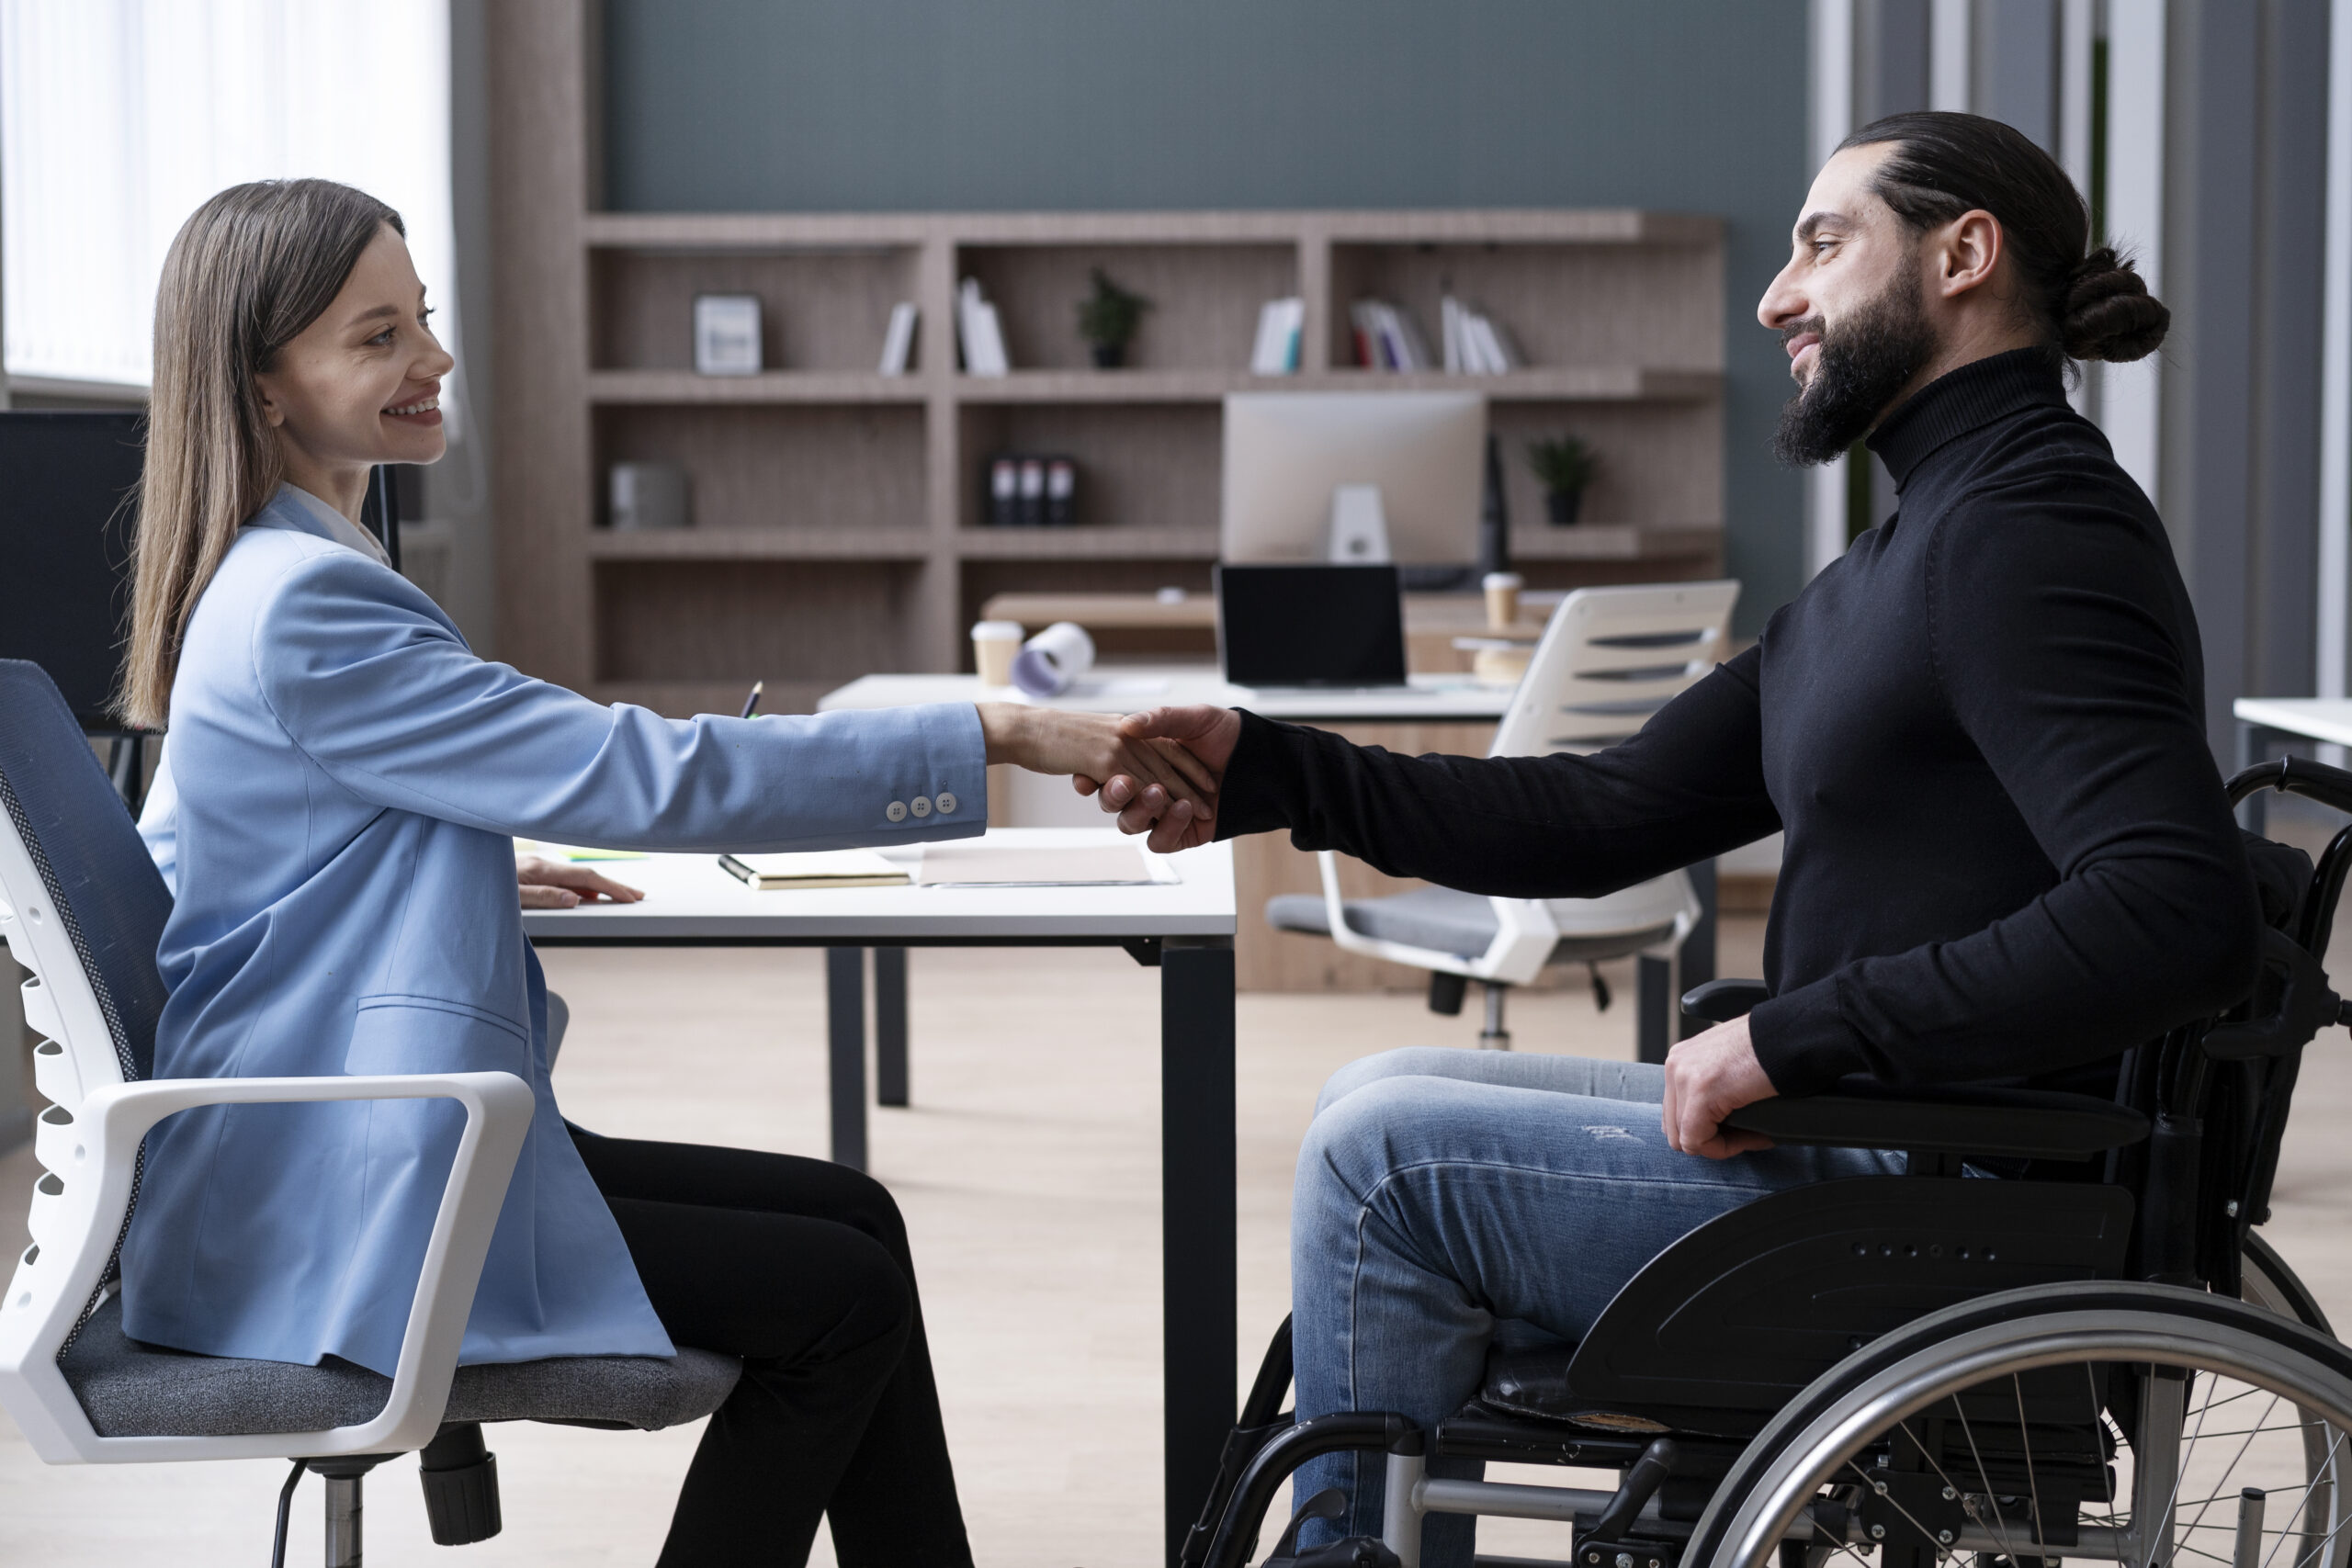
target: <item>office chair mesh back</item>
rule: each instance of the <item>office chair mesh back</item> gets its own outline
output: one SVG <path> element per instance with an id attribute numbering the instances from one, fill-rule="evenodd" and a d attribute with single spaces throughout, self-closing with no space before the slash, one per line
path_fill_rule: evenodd
<path id="1" fill-rule="evenodd" d="M 28 851 L 105 1017 L 124 1081 L 152 1077 L 156 1026 L 167 995 L 155 958 L 172 899 L 135 827 L 54 684 L 36 663 L 0 660 L 0 799 Z"/>
<path id="2" fill-rule="evenodd" d="M 155 958 L 172 899 L 135 826 L 55 685 L 37 664 L 0 660 L 0 800 L 32 863 L 105 1021 L 123 1081 L 141 1081 L 153 1077 L 155 1032 L 167 995 Z M 59 1352 L 71 1350 L 119 1278 L 121 1247 L 143 1179 L 143 1150 L 133 1175 L 130 1203 L 102 1280 Z"/>

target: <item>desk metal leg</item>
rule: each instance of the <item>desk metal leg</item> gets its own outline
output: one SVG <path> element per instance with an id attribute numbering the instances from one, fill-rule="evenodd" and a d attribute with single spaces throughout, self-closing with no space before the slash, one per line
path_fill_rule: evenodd
<path id="1" fill-rule="evenodd" d="M 876 1101 L 881 1106 L 903 1108 L 910 1104 L 908 1004 L 907 998 L 908 950 L 902 947 L 880 947 L 874 949 Z"/>
<path id="2" fill-rule="evenodd" d="M 867 1166 L 865 1055 L 864 949 L 856 947 L 826 949 L 831 1160 L 863 1171 Z"/>
<path id="3" fill-rule="evenodd" d="M 1717 863 L 1711 858 L 1687 868 L 1701 910 L 1680 950 L 1675 987 L 1683 993 L 1717 977 L 1719 892 Z M 1703 1021 L 1681 1015 L 1678 996 L 1667 998 L 1672 1016 L 1679 1020 L 1679 1028 L 1667 1030 L 1668 1037 L 1688 1038 L 1710 1026 Z"/>
<path id="4" fill-rule="evenodd" d="M 1664 1064 L 1674 1036 L 1670 1029 L 1674 1013 L 1673 964 L 1666 959 L 1643 954 L 1636 961 L 1636 1008 L 1637 1061 L 1649 1064 Z"/>
<path id="5" fill-rule="evenodd" d="M 1164 1500 L 1167 1561 L 1173 1568 L 1185 1533 L 1214 1483 L 1223 1441 L 1236 1416 L 1238 1249 L 1234 953 L 1230 941 L 1170 939 L 1161 953 Z"/>

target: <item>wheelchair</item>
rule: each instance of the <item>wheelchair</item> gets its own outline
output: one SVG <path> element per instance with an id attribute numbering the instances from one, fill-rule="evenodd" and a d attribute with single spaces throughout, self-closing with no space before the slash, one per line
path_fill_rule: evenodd
<path id="1" fill-rule="evenodd" d="M 1283 1482 L 1307 1459 L 1341 1450 L 1383 1457 L 1383 1533 L 1299 1551 L 1304 1519 L 1341 1516 L 1337 1488 L 1303 1501 L 1264 1568 L 1419 1568 L 1423 1519 L 1438 1513 L 1569 1522 L 1571 1568 L 1821 1568 L 1839 1555 L 1883 1568 L 2052 1568 L 2069 1557 L 2146 1568 L 2352 1568 L 2352 1359 L 2301 1282 L 2260 1235 L 2302 1051 L 2323 1027 L 2352 1020 L 2321 966 L 2352 856 L 2349 826 L 2318 857 L 2247 834 L 2267 921 L 2256 987 L 2238 1007 L 2127 1051 L 2114 1098 L 1983 1086 L 1909 1098 L 1850 1078 L 1838 1094 L 1760 1101 L 1728 1121 L 1784 1144 L 1905 1149 L 1907 1173 L 1830 1180 L 1770 1194 L 1699 1226 L 1641 1269 L 1574 1347 L 1491 1353 L 1479 1393 L 1430 1430 L 1394 1412 L 1350 1411 L 1299 1420 L 1281 1407 L 1292 1376 L 1288 1321 L 1277 1334 L 1225 1449 L 1216 1483 L 1178 1555 L 1182 1568 L 1245 1568 Z M 2290 758 L 2231 778 L 2231 805 L 2272 787 L 2352 815 L 2352 773 Z M 1615 1472 L 1614 1489 L 1510 1484 L 1430 1476 L 1430 1456 Z M 1700 986 L 1684 1007 L 1712 1022 L 1740 1016 L 1766 995 L 1758 981 Z M 1480 1568 L 1534 1568 L 1538 1560 L 1479 1556 Z"/>

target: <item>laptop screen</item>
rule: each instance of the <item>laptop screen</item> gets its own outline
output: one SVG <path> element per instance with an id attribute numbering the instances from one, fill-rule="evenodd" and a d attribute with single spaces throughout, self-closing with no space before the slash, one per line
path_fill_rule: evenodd
<path id="1" fill-rule="evenodd" d="M 1227 681 L 1244 686 L 1378 686 L 1405 684 L 1406 664 L 1398 572 L 1394 565 L 1223 564 L 1216 570 L 1220 655 Z"/>

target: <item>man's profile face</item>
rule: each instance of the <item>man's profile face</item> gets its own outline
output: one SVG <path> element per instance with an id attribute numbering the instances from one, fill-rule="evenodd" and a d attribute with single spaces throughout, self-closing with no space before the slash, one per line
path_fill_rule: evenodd
<path id="1" fill-rule="evenodd" d="M 1815 180 L 1792 234 L 1792 254 L 1758 304 L 1758 320 L 1782 336 L 1799 391 L 1784 408 L 1773 445 L 1784 463 L 1807 464 L 1832 460 L 1869 431 L 1936 352 L 1935 333 L 1924 310 L 1917 240 L 1871 186 L 1891 146 L 1878 145 L 1844 150 L 1831 158 Z"/>

